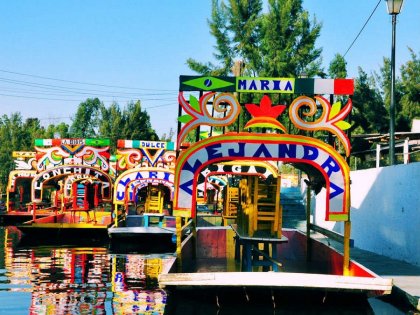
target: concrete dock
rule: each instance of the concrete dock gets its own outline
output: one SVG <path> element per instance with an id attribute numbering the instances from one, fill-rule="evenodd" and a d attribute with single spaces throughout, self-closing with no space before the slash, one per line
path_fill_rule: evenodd
<path id="1" fill-rule="evenodd" d="M 354 247 L 350 249 L 350 255 L 351 259 L 365 266 L 383 278 L 393 278 L 393 284 L 392 297 L 403 303 L 409 303 L 416 309 L 420 311 L 420 266 L 416 266 L 400 260 L 394 259 L 368 251 Z M 328 244 L 340 252 L 343 250 L 343 244 L 330 239 L 323 235 L 318 233 L 311 233 L 311 237 L 318 239 Z"/>

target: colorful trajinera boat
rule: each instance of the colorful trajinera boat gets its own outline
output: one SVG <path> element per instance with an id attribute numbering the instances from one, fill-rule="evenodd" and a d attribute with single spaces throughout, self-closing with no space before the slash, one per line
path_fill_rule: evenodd
<path id="1" fill-rule="evenodd" d="M 24 234 L 26 240 L 35 239 L 41 239 L 54 240 L 58 238 L 66 241 L 78 239 L 93 240 L 100 238 L 107 238 L 107 228 L 112 224 L 112 193 L 113 181 L 109 161 L 109 140 L 102 139 L 36 139 L 35 144 L 36 153 L 35 155 L 36 169 L 31 180 L 31 202 L 29 208 L 33 216 L 31 220 L 22 223 L 17 226 Z M 47 203 L 51 211 L 50 215 L 38 219 L 39 204 Z M 35 234 L 37 238 L 30 238 Z"/>
<path id="2" fill-rule="evenodd" d="M 44 200 L 36 203 L 31 203 L 31 191 L 32 179 L 37 175 L 36 166 L 36 162 L 35 158 L 36 152 L 18 151 L 14 151 L 13 154 L 15 167 L 14 170 L 9 173 L 8 182 L 4 199 L 4 208 L 0 210 L 0 223 L 4 225 L 10 225 L 27 221 L 33 218 L 33 209 L 36 208 L 35 218 L 47 216 L 55 212 L 52 204 Z"/>
<path id="3" fill-rule="evenodd" d="M 176 241 L 176 218 L 172 216 L 172 201 L 174 188 L 173 183 L 176 156 L 173 142 L 165 142 L 138 140 L 118 140 L 116 168 L 118 172 L 114 187 L 113 200 L 115 213 L 124 212 L 123 216 L 119 217 L 115 215 L 114 225 L 107 230 L 111 241 L 111 249 L 116 250 L 139 250 L 151 252 L 174 252 Z"/>
<path id="4" fill-rule="evenodd" d="M 352 109 L 351 96 L 354 90 L 353 79 L 316 79 L 180 76 L 179 116 L 177 147 L 181 148 L 186 136 L 192 133 L 199 135 L 207 131 L 207 137 L 200 139 L 179 152 L 174 174 L 174 184 L 173 215 L 197 219 L 197 194 L 199 179 L 211 166 L 226 163 L 255 165 L 270 162 L 273 168 L 269 177 L 257 172 L 239 175 L 226 186 L 224 197 L 224 226 L 196 229 L 177 250 L 178 258 L 178 272 L 159 275 L 159 282 L 175 294 L 185 291 L 191 293 L 203 288 L 208 292 L 213 289 L 216 300 L 225 293 L 237 290 L 247 293 L 251 290 L 268 290 L 273 297 L 275 291 L 303 290 L 312 294 L 319 291 L 325 299 L 325 292 L 343 292 L 347 294 L 380 295 L 391 293 L 392 279 L 383 279 L 350 258 L 350 170 L 345 158 L 350 156 L 350 142 L 345 130 L 351 126 L 345 119 Z M 306 233 L 295 229 L 285 228 L 281 196 L 283 195 L 282 174 L 282 165 L 289 165 L 303 173 L 306 180 L 307 208 Z M 310 202 L 311 191 L 317 193 L 322 189 L 326 189 L 325 212 L 326 220 L 342 226 L 343 251 L 339 252 L 317 239 L 317 234 L 311 232 L 311 211 Z M 277 118 L 287 110 L 289 126 L 283 125 Z M 327 141 L 322 141 L 311 136 L 315 133 L 324 134 Z M 274 105 L 280 99 L 292 101 L 287 105 Z M 334 102 L 335 94 L 347 102 L 343 107 L 340 101 Z M 239 114 L 245 110 L 251 118 L 247 121 Z M 241 104 L 240 100 L 248 99 L 247 104 Z M 298 134 L 292 134 L 292 130 L 298 130 Z M 267 274 L 260 271 L 274 271 Z"/>

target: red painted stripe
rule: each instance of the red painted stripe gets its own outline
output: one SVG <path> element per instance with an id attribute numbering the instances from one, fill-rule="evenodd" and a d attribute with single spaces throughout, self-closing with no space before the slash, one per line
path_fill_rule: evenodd
<path id="1" fill-rule="evenodd" d="M 334 82 L 334 94 L 337 95 L 353 95 L 354 93 L 354 80 L 352 79 L 335 79 Z"/>
<path id="2" fill-rule="evenodd" d="M 61 143 L 62 139 L 52 139 L 52 146 L 61 146 Z"/>
<path id="3" fill-rule="evenodd" d="M 120 148 L 125 148 L 125 140 L 117 140 L 117 147 Z"/>

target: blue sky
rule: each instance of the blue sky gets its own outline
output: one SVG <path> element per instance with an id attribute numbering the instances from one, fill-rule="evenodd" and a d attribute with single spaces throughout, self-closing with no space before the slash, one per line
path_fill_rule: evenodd
<path id="1" fill-rule="evenodd" d="M 114 100 L 122 107 L 131 99 L 140 99 L 143 107 L 150 115 L 152 124 L 159 136 L 176 128 L 178 79 L 180 74 L 193 74 L 184 63 L 189 56 L 204 62 L 212 60 L 214 39 L 210 36 L 207 21 L 210 15 L 211 1 L 195 0 L 178 1 L 170 0 L 151 1 L 139 0 L 76 0 L 68 1 L 38 0 L 0 1 L 0 115 L 21 112 L 23 117 L 39 117 L 43 124 L 65 122 L 70 124 L 80 102 L 89 97 L 99 97 L 107 106 Z M 316 46 L 323 48 L 323 58 L 326 70 L 335 53 L 344 54 L 377 4 L 379 0 L 304 0 L 304 8 L 324 25 Z M 385 2 L 382 1 L 361 35 L 346 56 L 349 77 L 357 76 L 359 65 L 367 72 L 378 71 L 384 57 L 389 57 L 391 52 L 391 17 L 387 14 Z M 420 0 L 405 0 L 403 10 L 398 17 L 396 58 L 398 67 L 410 58 L 407 47 L 411 47 L 416 53 L 420 54 Z"/>

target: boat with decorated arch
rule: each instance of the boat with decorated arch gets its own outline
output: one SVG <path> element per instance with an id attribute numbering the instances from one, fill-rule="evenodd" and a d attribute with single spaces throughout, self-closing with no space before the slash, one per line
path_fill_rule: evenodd
<path id="1" fill-rule="evenodd" d="M 174 171 L 176 159 L 173 142 L 137 140 L 118 140 L 117 144 L 116 165 L 117 174 L 114 185 L 113 197 L 114 213 L 114 225 L 108 229 L 112 251 L 131 251 L 136 250 L 158 252 L 166 251 L 173 252 L 175 248 L 175 233 L 176 219 L 172 214 L 172 202 L 174 190 Z M 123 212 L 123 216 L 116 216 L 118 212 Z"/>
<path id="2" fill-rule="evenodd" d="M 270 178 L 264 178 L 261 173 L 239 174 L 230 195 L 225 198 L 235 205 L 229 226 L 199 228 L 190 235 L 191 242 L 185 241 L 182 248 L 177 253 L 180 261 L 178 273 L 162 274 L 159 279 L 160 284 L 172 290 L 211 290 L 217 296 L 223 291 L 240 287 L 248 292 L 248 288 L 270 287 L 271 292 L 289 290 L 320 290 L 324 292 L 338 291 L 353 294 L 379 295 L 391 293 L 392 280 L 381 278 L 363 266 L 350 259 L 350 170 L 346 160 L 350 156 L 351 146 L 346 130 L 351 126 L 345 119 L 352 110 L 353 79 L 261 78 L 242 77 L 180 76 L 178 131 L 177 147 L 182 148 L 179 152 L 175 169 L 173 211 L 176 216 L 197 218 L 197 192 L 203 172 L 223 164 L 256 165 L 269 162 L 275 167 Z M 281 165 L 291 165 L 305 174 L 307 197 L 307 231 L 302 231 L 283 227 L 281 196 Z M 310 229 L 310 201 L 311 191 L 316 193 L 325 188 L 325 219 L 344 225 L 343 252 L 338 252 L 314 237 Z M 183 142 L 194 133 L 197 141 L 184 148 Z M 289 117 L 280 121 L 279 116 L 287 112 Z M 313 133 L 323 134 L 324 138 L 314 138 Z M 260 271 L 275 271 L 272 273 L 254 273 Z M 209 136 L 204 138 L 198 136 L 204 133 Z M 288 127 L 281 122 L 288 121 Z"/>
<path id="3" fill-rule="evenodd" d="M 63 240 L 84 239 L 88 241 L 107 236 L 107 229 L 112 222 L 112 198 L 113 178 L 110 172 L 109 139 L 35 139 L 35 169 L 32 173 L 30 185 L 30 201 L 27 206 L 32 215 L 32 219 L 16 226 L 24 233 L 24 239 L 28 240 L 35 235 L 37 240 L 42 239 L 55 240 L 59 238 Z M 50 215 L 39 218 L 38 214 L 46 205 L 50 211 Z"/>

